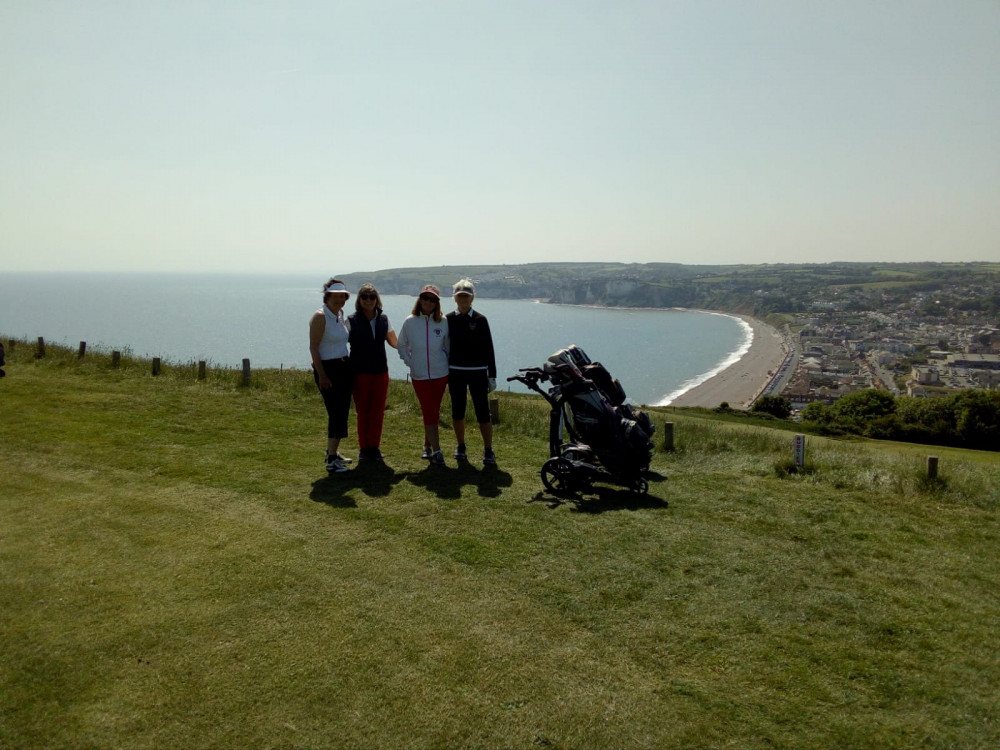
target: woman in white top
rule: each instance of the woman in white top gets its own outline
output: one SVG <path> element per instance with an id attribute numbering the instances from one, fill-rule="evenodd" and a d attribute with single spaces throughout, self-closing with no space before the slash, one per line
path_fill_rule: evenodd
<path id="1" fill-rule="evenodd" d="M 398 335 L 397 350 L 400 357 L 410 370 L 410 378 L 421 408 L 425 437 L 422 457 L 430 460 L 433 465 L 443 466 L 445 462 L 439 443 L 439 417 L 440 407 L 447 384 L 449 368 L 448 359 L 449 340 L 447 323 L 441 311 L 440 292 L 435 285 L 427 285 L 422 290 L 414 306 L 412 313 L 404 322 Z"/>
<path id="2" fill-rule="evenodd" d="M 348 418 L 352 396 L 353 376 L 348 347 L 349 327 L 343 309 L 350 295 L 342 281 L 332 278 L 323 285 L 323 307 L 314 313 L 309 324 L 310 350 L 314 377 L 328 413 L 327 445 L 325 462 L 328 473 L 342 473 L 348 471 L 347 464 L 351 461 L 339 453 L 340 440 L 348 435 Z"/>

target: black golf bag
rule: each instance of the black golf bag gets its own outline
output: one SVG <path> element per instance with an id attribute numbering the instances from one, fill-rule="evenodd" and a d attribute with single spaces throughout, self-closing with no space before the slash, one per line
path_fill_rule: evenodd
<path id="1" fill-rule="evenodd" d="M 652 435 L 655 429 L 647 414 L 625 403 L 626 395 L 619 382 L 599 362 L 592 362 L 580 347 L 570 346 L 551 355 L 541 368 L 523 368 L 509 380 L 517 380 L 545 397 L 551 406 L 549 435 L 550 457 L 541 470 L 542 483 L 551 491 L 573 491 L 589 487 L 595 480 L 610 481 L 641 493 L 648 492 L 648 483 L 642 475 L 648 469 L 653 453 Z M 549 387 L 544 391 L 538 383 L 549 382 Z"/>

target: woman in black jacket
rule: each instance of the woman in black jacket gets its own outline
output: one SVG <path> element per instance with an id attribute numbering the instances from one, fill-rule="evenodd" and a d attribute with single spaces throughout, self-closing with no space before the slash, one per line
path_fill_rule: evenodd
<path id="1" fill-rule="evenodd" d="M 455 459 L 466 460 L 465 429 L 465 416 L 468 394 L 471 398 L 484 445 L 484 465 L 496 465 L 496 458 L 492 444 L 493 433 L 487 394 L 495 389 L 497 371 L 492 336 L 487 318 L 471 308 L 475 293 L 474 283 L 468 279 L 462 279 L 453 286 L 453 294 L 457 309 L 447 315 L 450 343 L 448 385 L 452 406 L 452 419 L 458 445 L 454 453 Z"/>

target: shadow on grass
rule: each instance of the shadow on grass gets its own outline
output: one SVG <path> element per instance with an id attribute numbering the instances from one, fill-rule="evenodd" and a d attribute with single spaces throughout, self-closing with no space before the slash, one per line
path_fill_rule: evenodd
<path id="1" fill-rule="evenodd" d="M 565 504 L 570 504 L 574 512 L 598 514 L 608 511 L 658 509 L 665 509 L 670 506 L 667 501 L 647 494 L 638 494 L 625 489 L 595 486 L 583 493 L 565 492 L 557 495 L 543 491 L 539 492 L 527 502 L 544 502 L 551 508 L 557 508 Z"/>
<path id="2" fill-rule="evenodd" d="M 408 480 L 413 484 L 423 488 L 442 499 L 457 499 L 461 497 L 462 488 L 467 485 L 475 485 L 479 497 L 494 498 L 501 496 L 502 488 L 511 486 L 513 481 L 511 474 L 494 466 L 478 467 L 466 461 L 462 461 L 455 467 L 449 465 L 444 467 L 429 466 L 421 472 L 407 475 Z"/>
<path id="3" fill-rule="evenodd" d="M 329 475 L 313 482 L 310 499 L 336 507 L 357 508 L 355 500 L 346 493 L 359 488 L 368 497 L 384 497 L 390 493 L 394 485 L 401 481 L 406 475 L 396 471 L 384 463 L 377 461 L 363 461 L 355 468 L 346 473 Z"/>
<path id="4" fill-rule="evenodd" d="M 542 490 L 526 502 L 544 502 L 551 508 L 557 508 L 565 504 L 572 504 L 572 511 L 597 514 L 609 511 L 622 510 L 663 509 L 669 506 L 666 500 L 647 494 L 640 494 L 622 486 L 592 484 L 574 489 L 568 489 L 553 491 Z M 650 485 L 661 483 L 667 480 L 667 476 L 657 471 L 647 470 L 641 474 Z"/>

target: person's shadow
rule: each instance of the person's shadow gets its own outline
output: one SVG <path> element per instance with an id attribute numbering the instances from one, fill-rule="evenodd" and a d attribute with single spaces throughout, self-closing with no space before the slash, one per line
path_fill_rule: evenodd
<path id="1" fill-rule="evenodd" d="M 369 497 L 384 497 L 390 493 L 394 485 L 400 482 L 406 475 L 395 470 L 381 461 L 363 461 L 355 468 L 342 474 L 331 474 L 313 482 L 312 489 L 309 496 L 313 501 L 320 502 L 336 507 L 357 507 L 357 503 L 348 493 L 353 490 L 358 489 Z"/>
<path id="2" fill-rule="evenodd" d="M 484 498 L 495 498 L 500 496 L 503 488 L 511 486 L 513 482 L 511 474 L 502 470 L 495 465 L 476 466 L 467 461 L 459 461 L 456 467 L 450 465 L 442 467 L 430 465 L 422 471 L 408 475 L 407 479 L 413 484 L 423 488 L 442 499 L 457 499 L 461 497 L 462 488 L 467 485 L 475 485 L 478 495 Z"/>

